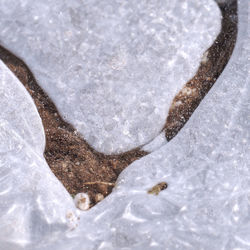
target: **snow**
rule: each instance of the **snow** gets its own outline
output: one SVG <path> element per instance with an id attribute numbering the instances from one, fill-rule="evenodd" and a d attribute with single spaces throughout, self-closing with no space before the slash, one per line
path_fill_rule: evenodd
<path id="1" fill-rule="evenodd" d="M 149 142 L 159 134 L 164 125 L 172 99 L 187 81 L 193 77 L 202 59 L 202 55 L 212 44 L 220 30 L 221 13 L 217 5 L 213 0 L 191 0 L 187 1 L 172 0 L 148 1 L 144 0 L 132 1 L 111 0 L 101 1 L 94 0 L 90 1 L 66 0 L 56 1 L 0 0 L 0 40 L 3 45 L 25 61 L 34 74 L 40 85 L 50 96 L 65 119 L 71 123 L 96 150 L 108 154 L 124 152 Z"/>
<path id="2" fill-rule="evenodd" d="M 38 250 L 143 249 L 249 249 L 250 180 L 249 164 L 250 160 L 250 77 L 250 36 L 249 32 L 250 14 L 248 1 L 239 1 L 239 28 L 236 46 L 229 63 L 213 87 L 182 130 L 174 139 L 153 152 L 130 165 L 120 176 L 114 192 L 93 208 L 80 214 L 79 224 L 74 230 L 69 231 L 77 216 L 72 199 L 52 174 L 42 156 L 42 150 L 44 146 L 44 137 L 41 127 L 41 122 L 31 98 L 27 94 L 21 84 L 1 62 L 0 67 L 0 80 L 1 92 L 0 105 L 1 109 L 10 109 L 14 114 L 1 112 L 0 151 L 0 247 L 5 250 L 19 249 Z M 147 190 L 162 181 L 168 182 L 168 188 L 156 196 L 147 194 Z M 29 129 L 32 133 L 30 141 L 26 136 Z M 14 8 L 18 1 L 14 1 L 10 6 Z M 24 7 L 27 1 L 23 1 Z"/>

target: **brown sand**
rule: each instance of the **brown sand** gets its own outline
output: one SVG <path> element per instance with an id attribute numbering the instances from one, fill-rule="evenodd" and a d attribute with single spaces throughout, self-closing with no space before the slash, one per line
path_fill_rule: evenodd
<path id="1" fill-rule="evenodd" d="M 52 101 L 36 82 L 35 78 L 23 61 L 19 59 L 10 52 L 2 47 L 0 47 L 0 57 L 19 79 L 23 84 L 32 97 L 35 103 L 42 120 L 46 136 L 46 148 L 44 154 L 46 160 L 51 169 L 56 176 L 63 184 L 70 194 L 74 195 L 80 192 L 87 192 L 90 197 L 92 206 L 102 199 L 99 198 L 107 196 L 112 190 L 121 171 L 134 161 L 148 154 L 139 148 L 117 155 L 105 155 L 94 150 L 77 132 L 72 125 L 63 120 L 57 109 Z M 201 63 L 196 75 L 185 86 L 177 95 L 174 99 L 167 118 L 165 127 L 166 137 L 169 140 L 173 138 L 184 125 L 223 70 L 229 59 L 233 50 L 236 38 L 237 30 L 237 5 L 236 0 L 230 6 L 220 5 L 223 14 L 222 27 L 221 32 L 212 46 L 208 51 L 207 62 Z"/>

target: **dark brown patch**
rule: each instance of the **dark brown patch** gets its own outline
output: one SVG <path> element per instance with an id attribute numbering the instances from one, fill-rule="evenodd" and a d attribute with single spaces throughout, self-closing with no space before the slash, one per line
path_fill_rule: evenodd
<path id="1" fill-rule="evenodd" d="M 96 151 L 88 145 L 86 141 L 79 135 L 72 125 L 63 120 L 53 102 L 37 83 L 33 75 L 23 61 L 19 59 L 7 50 L 0 46 L 0 59 L 10 68 L 23 84 L 32 97 L 35 103 L 42 120 L 46 136 L 46 148 L 44 154 L 46 160 L 51 169 L 56 176 L 63 184 L 70 194 L 74 195 L 80 192 L 87 192 L 93 205 L 99 201 L 110 193 L 121 171 L 134 161 L 146 155 L 147 153 L 138 148 L 132 150 L 128 152 L 117 155 L 105 155 Z M 208 63 L 201 65 L 195 77 L 186 84 L 185 88 L 190 88 L 195 90 L 191 96 L 185 95 L 181 92 L 175 97 L 166 122 L 166 136 L 168 140 L 172 139 L 183 126 L 223 70 L 232 52 L 235 42 L 237 27 L 237 7 L 235 0 L 231 6 L 221 6 L 223 15 L 222 30 L 213 46 L 209 50 Z M 183 104 L 177 107 L 175 103 L 181 100 Z M 232 21 L 232 16 L 235 16 L 235 21 Z"/>

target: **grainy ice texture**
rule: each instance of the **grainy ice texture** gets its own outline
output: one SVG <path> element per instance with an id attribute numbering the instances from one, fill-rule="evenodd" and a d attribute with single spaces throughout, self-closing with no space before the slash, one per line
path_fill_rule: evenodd
<path id="1" fill-rule="evenodd" d="M 44 241 L 49 242 L 55 235 L 58 236 L 58 232 L 70 228 L 74 228 L 77 223 L 77 213 L 72 198 L 55 176 L 52 173 L 43 156 L 45 142 L 45 138 L 41 120 L 38 113 L 35 105 L 24 87 L 7 67 L 0 60 L 0 106 L 1 110 L 0 115 L 0 214 L 0 250 L 17 249 L 16 243 L 19 246 L 24 246 L 31 241 L 33 242 L 40 241 L 42 233 Z"/>
<path id="2" fill-rule="evenodd" d="M 250 212 L 250 116 L 250 62 L 249 5 L 247 1 L 239 1 L 239 25 L 237 42 L 233 55 L 221 76 L 186 125 L 174 139 L 164 146 L 135 162 L 123 172 L 113 193 L 89 211 L 81 213 L 78 227 L 71 231 L 66 230 L 65 216 L 72 218 L 73 214 L 65 213 L 72 208 L 72 201 L 61 185 L 53 176 L 42 158 L 42 146 L 36 146 L 44 141 L 40 121 L 33 104 L 21 85 L 1 63 L 1 94 L 0 105 L 1 109 L 7 109 L 7 100 L 16 117 L 6 116 L 0 119 L 3 127 L 0 132 L 1 137 L 0 144 L 1 153 L 0 196 L 0 246 L 5 250 L 18 250 L 25 246 L 25 250 L 47 250 L 134 249 L 138 250 L 145 249 L 203 249 L 207 250 L 214 249 L 249 249 Z M 169 186 L 157 195 L 147 194 L 150 189 L 165 181 Z M 22 130 L 25 130 L 25 121 L 30 126 L 28 131 L 32 132 L 33 141 L 22 139 Z M 23 183 L 22 175 L 26 177 L 27 182 Z M 18 127 L 15 119 L 20 119 Z M 12 98 L 14 92 L 16 97 Z M 21 103 L 19 93 L 22 97 Z"/>
<path id="3" fill-rule="evenodd" d="M 50 96 L 65 119 L 71 123 L 96 150 L 107 154 L 124 152 L 146 143 L 158 135 L 165 123 L 170 105 L 174 97 L 186 82 L 195 75 L 203 54 L 213 42 L 220 30 L 221 15 L 217 4 L 212 0 L 174 0 L 148 1 L 144 0 L 134 1 L 112 0 L 101 1 L 93 0 L 82 1 L 74 0 L 69 1 L 63 0 L 52 1 L 0 0 L 0 43 L 24 60 L 34 74 L 40 85 Z"/>

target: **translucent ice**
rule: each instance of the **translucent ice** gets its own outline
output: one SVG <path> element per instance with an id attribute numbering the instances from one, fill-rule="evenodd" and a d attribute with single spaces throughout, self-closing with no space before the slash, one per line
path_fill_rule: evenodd
<path id="1" fill-rule="evenodd" d="M 191 0 L 187 1 L 173 0 L 148 1 L 144 0 L 131 1 L 111 0 L 102 1 L 96 0 L 88 1 L 69 0 L 52 1 L 46 0 L 35 1 L 11 0 L 0 0 L 0 43 L 25 61 L 33 72 L 40 85 L 45 89 L 65 118 L 78 129 L 86 140 L 97 150 L 108 154 L 127 151 L 137 146 L 145 144 L 159 134 L 165 122 L 169 107 L 173 98 L 181 88 L 195 73 L 205 50 L 212 44 L 220 30 L 220 12 L 216 3 L 212 0 Z"/>
<path id="2" fill-rule="evenodd" d="M 65 214 L 68 209 L 74 212 L 72 200 L 49 170 L 42 157 L 44 139 L 39 118 L 32 102 L 20 84 L 4 66 L 0 65 L 0 81 L 1 91 L 0 108 L 4 109 L 8 100 L 9 110 L 16 112 L 15 116 L 5 114 L 1 119 L 0 162 L 0 250 L 20 250 L 26 244 L 25 250 L 48 250 L 131 249 L 206 249 L 249 249 L 250 213 L 250 171 L 249 167 L 250 157 L 250 73 L 250 35 L 249 31 L 250 15 L 249 2 L 239 0 L 239 28 L 236 46 L 228 65 L 211 90 L 180 133 L 169 143 L 140 160 L 135 162 L 122 173 L 113 193 L 92 209 L 81 213 L 78 227 L 69 232 L 65 218 Z M 168 188 L 156 196 L 147 194 L 147 191 L 162 180 L 168 183 Z M 33 140 L 22 140 L 23 131 L 26 127 L 27 118 Z M 37 178 L 36 172 L 41 178 Z M 20 117 L 24 118 L 23 123 Z"/>
<path id="3" fill-rule="evenodd" d="M 49 241 L 53 241 L 53 237 L 58 234 L 57 230 L 62 230 L 75 227 L 75 207 L 71 197 L 52 173 L 43 156 L 43 152 L 45 144 L 45 138 L 41 120 L 34 104 L 31 98 L 24 87 L 16 78 L 4 64 L 0 60 L 0 105 L 1 109 L 0 118 L 0 217 L 0 250 L 17 249 L 17 245 L 25 247 L 30 241 L 35 242 L 40 241 L 40 234 L 43 234 L 44 240 Z"/>

